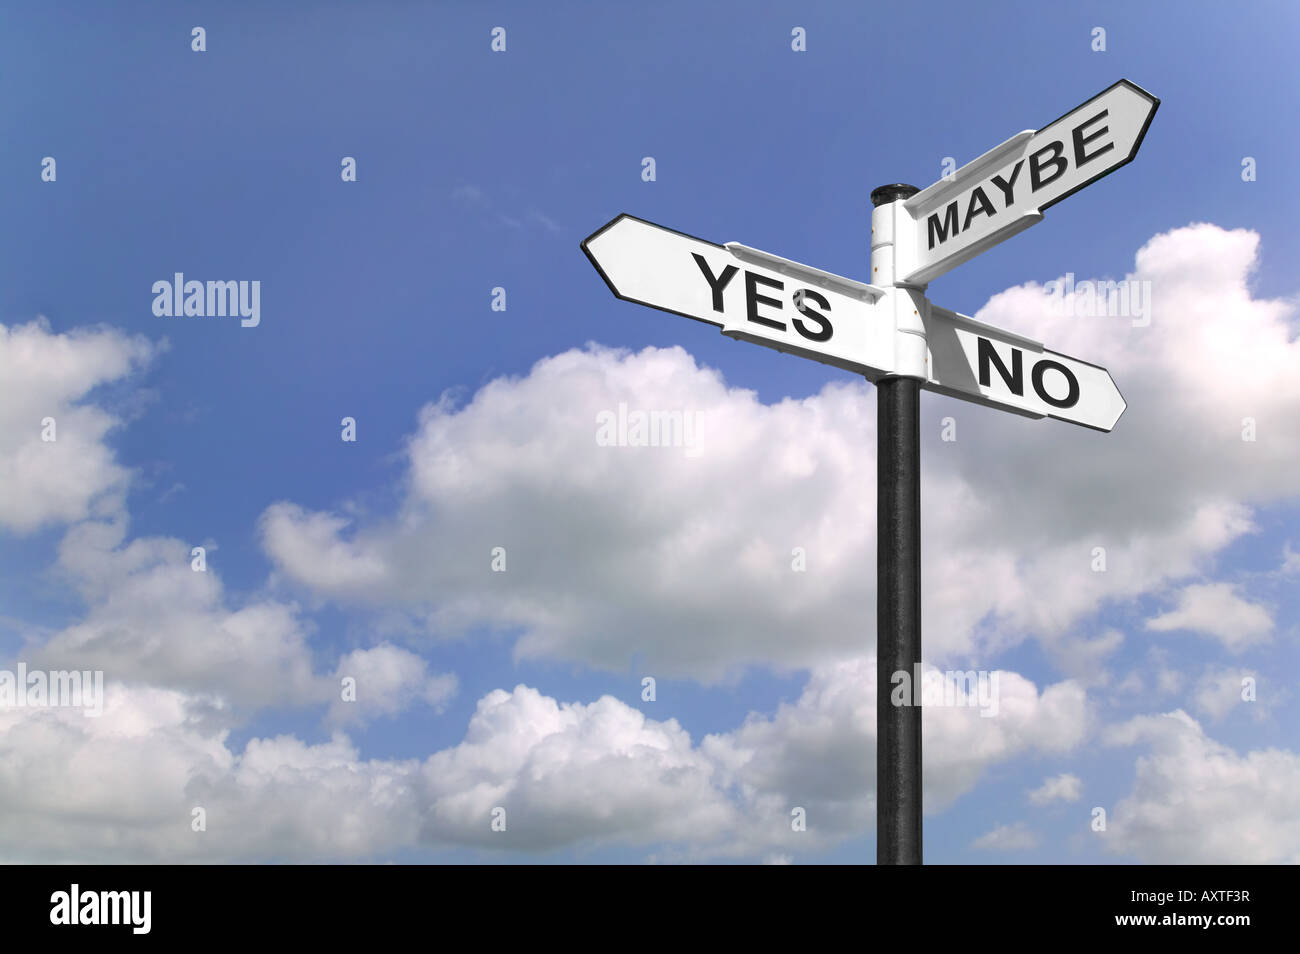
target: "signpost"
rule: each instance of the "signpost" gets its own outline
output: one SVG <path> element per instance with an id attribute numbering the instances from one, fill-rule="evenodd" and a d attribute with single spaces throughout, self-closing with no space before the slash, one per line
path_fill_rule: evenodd
<path id="1" fill-rule="evenodd" d="M 584 239 L 580 246 L 616 297 L 718 326 L 724 334 L 864 375 L 878 391 L 877 516 L 877 863 L 921 864 L 921 704 L 890 705 L 894 673 L 912 673 L 921 662 L 920 578 L 919 391 L 924 389 L 1032 418 L 1048 417 L 1110 432 L 1127 406 L 1106 369 L 1046 349 L 1041 343 L 932 304 L 924 294 L 927 282 L 1041 220 L 1043 210 L 1133 160 L 1159 104 L 1159 100 L 1124 79 L 1040 130 L 1022 132 L 923 191 L 901 183 L 874 189 L 869 285 L 734 243 L 720 245 L 623 214 Z"/>

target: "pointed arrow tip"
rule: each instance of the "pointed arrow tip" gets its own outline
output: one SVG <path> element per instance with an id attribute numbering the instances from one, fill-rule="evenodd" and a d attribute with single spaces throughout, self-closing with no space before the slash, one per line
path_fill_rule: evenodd
<path id="1" fill-rule="evenodd" d="M 587 246 L 602 234 L 616 225 L 625 218 L 635 218 L 626 213 L 621 213 L 603 225 L 580 242 L 580 247 L 590 258 L 591 254 Z"/>

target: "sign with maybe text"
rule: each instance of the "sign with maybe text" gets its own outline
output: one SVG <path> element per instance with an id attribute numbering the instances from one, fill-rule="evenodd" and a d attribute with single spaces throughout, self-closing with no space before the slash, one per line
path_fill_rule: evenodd
<path id="1" fill-rule="evenodd" d="M 922 285 L 1041 220 L 1044 210 L 1134 159 L 1160 101 L 1128 80 L 1122 80 L 1038 131 L 1022 132 L 906 200 L 903 207 L 915 220 L 915 267 L 900 280 Z"/>

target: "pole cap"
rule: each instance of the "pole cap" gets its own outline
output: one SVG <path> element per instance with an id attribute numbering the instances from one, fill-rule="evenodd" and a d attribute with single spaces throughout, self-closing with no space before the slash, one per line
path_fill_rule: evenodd
<path id="1" fill-rule="evenodd" d="M 917 194 L 920 190 L 913 185 L 901 183 L 896 183 L 881 186 L 873 190 L 870 197 L 874 208 L 891 202 L 907 199 Z"/>

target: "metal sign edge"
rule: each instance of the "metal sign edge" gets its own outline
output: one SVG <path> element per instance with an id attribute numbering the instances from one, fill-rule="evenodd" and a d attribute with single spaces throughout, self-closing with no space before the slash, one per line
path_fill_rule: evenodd
<path id="1" fill-rule="evenodd" d="M 664 312 L 693 320 L 718 328 L 726 327 L 724 322 L 715 322 L 698 316 L 677 311 L 649 302 L 623 295 L 615 286 L 588 247 L 588 244 L 625 219 L 629 219 L 726 251 L 725 246 L 627 213 L 621 213 L 580 242 L 581 249 L 616 299 L 640 305 Z"/>

